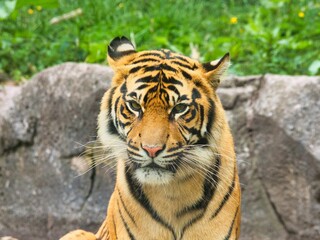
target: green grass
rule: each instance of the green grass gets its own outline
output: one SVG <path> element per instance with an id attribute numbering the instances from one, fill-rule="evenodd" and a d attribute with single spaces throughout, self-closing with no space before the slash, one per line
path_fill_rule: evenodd
<path id="1" fill-rule="evenodd" d="M 263 0 L 259 1 L 249 0 L 207 1 L 191 0 L 165 0 L 151 1 L 145 0 L 125 1 L 103 0 L 59 0 L 57 4 L 37 10 L 38 3 L 47 1 L 17 0 L 20 5 L 8 18 L 0 21 L 0 70 L 15 79 L 28 78 L 35 73 L 47 67 L 67 61 L 98 63 L 105 63 L 106 49 L 107 44 L 116 36 L 125 35 L 135 42 L 138 50 L 161 48 L 166 48 L 190 55 L 190 43 L 198 46 L 202 61 L 209 61 L 221 57 L 225 52 L 230 52 L 233 64 L 231 70 L 234 74 L 243 75 L 270 73 L 295 75 L 300 74 L 315 75 L 320 73 L 320 5 L 317 0 Z M 49 24 L 50 19 L 76 9 L 81 7 L 84 12 L 81 16 L 52 25 Z M 231 24 L 231 18 L 237 18 L 237 23 Z"/>

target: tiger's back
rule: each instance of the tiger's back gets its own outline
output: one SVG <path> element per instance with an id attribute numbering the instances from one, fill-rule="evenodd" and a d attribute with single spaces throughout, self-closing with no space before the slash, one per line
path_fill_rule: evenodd
<path id="1" fill-rule="evenodd" d="M 115 72 L 111 87 L 103 96 L 98 122 L 98 132 L 99 138 L 109 155 L 117 161 L 117 175 L 115 189 L 111 197 L 106 218 L 96 235 L 96 239 L 137 239 L 141 240 L 160 239 L 213 239 L 217 240 L 238 239 L 240 230 L 240 189 L 232 136 L 221 104 L 216 92 L 222 74 L 229 66 L 229 54 L 217 61 L 203 64 L 182 55 L 166 50 L 157 50 L 137 52 L 129 40 L 123 37 L 114 39 L 110 44 L 108 50 L 108 62 Z M 79 239 L 70 234 L 68 239 Z"/>

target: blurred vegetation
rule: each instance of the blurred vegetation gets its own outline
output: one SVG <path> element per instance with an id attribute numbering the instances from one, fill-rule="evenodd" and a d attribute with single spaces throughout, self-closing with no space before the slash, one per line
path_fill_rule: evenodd
<path id="1" fill-rule="evenodd" d="M 0 0 L 0 72 L 8 74 L 12 78 L 18 80 L 29 77 L 35 73 L 49 66 L 67 61 L 98 63 L 104 63 L 106 55 L 106 46 L 115 36 L 124 35 L 130 38 L 137 46 L 138 50 L 161 48 L 166 48 L 189 55 L 191 54 L 190 43 L 198 47 L 202 61 L 209 61 L 221 57 L 225 52 L 230 52 L 233 64 L 231 71 L 239 75 L 245 75 L 266 73 L 287 74 L 295 75 L 299 74 L 316 75 L 320 73 L 320 4 L 318 0 L 227 0 L 223 1 L 203 0 L 138 0 L 132 1 L 102 0 Z M 83 9 L 82 14 L 76 17 L 53 24 L 49 24 L 51 19 L 79 8 Z"/>

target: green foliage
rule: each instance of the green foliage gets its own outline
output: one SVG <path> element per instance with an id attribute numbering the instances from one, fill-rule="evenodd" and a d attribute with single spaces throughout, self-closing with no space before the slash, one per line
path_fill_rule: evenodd
<path id="1" fill-rule="evenodd" d="M 140 50 L 155 48 L 166 48 L 186 54 L 191 54 L 190 44 L 198 46 L 203 61 L 209 61 L 221 57 L 225 52 L 230 52 L 233 64 L 231 71 L 241 75 L 266 73 L 289 74 L 305 74 L 316 75 L 320 73 L 320 5 L 317 0 L 264 0 L 256 1 L 250 0 L 228 1 L 192 0 L 160 0 L 150 1 L 142 0 L 130 1 L 108 0 L 1 0 L 0 5 L 0 17 L 6 18 L 0 22 L 0 70 L 7 73 L 16 79 L 27 78 L 46 67 L 67 61 L 98 63 L 105 63 L 106 49 L 107 43 L 116 36 L 123 35 L 130 37 Z M 76 17 L 54 24 L 50 24 L 50 19 L 67 13 L 80 7 L 83 13 Z"/>
<path id="2" fill-rule="evenodd" d="M 27 6 L 40 6 L 46 8 L 55 8 L 59 7 L 59 1 L 57 0 L 18 0 L 17 3 L 17 9 Z"/>

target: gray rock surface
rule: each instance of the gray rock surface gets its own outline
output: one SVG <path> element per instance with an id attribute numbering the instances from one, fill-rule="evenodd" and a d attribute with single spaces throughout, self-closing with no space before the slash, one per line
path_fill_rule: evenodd
<path id="1" fill-rule="evenodd" d="M 226 109 L 234 135 L 242 186 L 242 235 L 241 239 L 246 240 L 299 240 L 311 240 L 320 239 L 320 141 L 319 135 L 320 131 L 320 77 L 299 77 L 266 75 L 253 77 L 231 77 L 224 82 L 219 94 Z M 229 108 L 231 99 L 235 99 L 232 104 L 233 108 Z"/>
<path id="2" fill-rule="evenodd" d="M 68 230 L 80 227 L 94 231 L 104 218 L 109 196 L 113 188 L 113 179 L 111 175 L 105 174 L 105 169 L 100 168 L 81 175 L 81 169 L 85 161 L 80 155 L 84 149 L 83 144 L 94 140 L 96 135 L 96 119 L 102 95 L 109 86 L 112 73 L 110 69 L 102 66 L 70 63 L 66 63 L 46 70 L 38 74 L 31 80 L 17 89 L 5 88 L 0 96 L 0 190 L 0 236 L 11 236 L 21 240 L 56 239 Z"/>
<path id="3" fill-rule="evenodd" d="M 81 175 L 87 168 L 84 158 L 81 154 L 84 150 L 83 144 L 96 139 L 96 119 L 99 109 L 99 103 L 104 92 L 109 86 L 112 73 L 109 68 L 96 65 L 66 63 L 43 71 L 21 87 L 6 87 L 0 90 L 0 237 L 9 236 L 22 240 L 57 239 L 66 232 L 79 227 L 87 230 L 96 231 L 105 216 L 108 200 L 113 189 L 113 173 L 100 166 Z M 242 190 L 242 229 L 241 240 L 319 240 L 320 231 L 320 77 L 297 77 L 270 75 L 260 76 L 238 77 L 230 76 L 223 83 L 218 93 L 226 110 L 235 139 Z"/>

